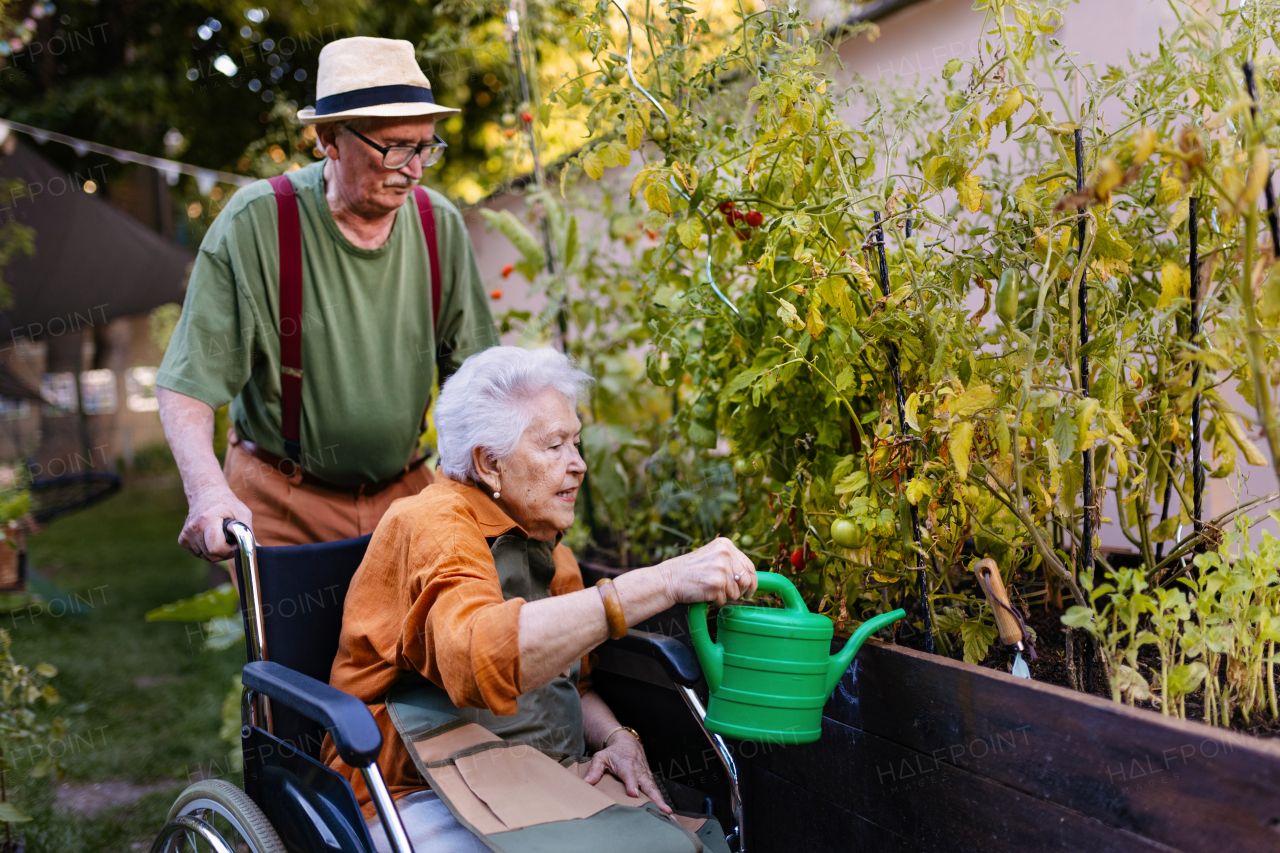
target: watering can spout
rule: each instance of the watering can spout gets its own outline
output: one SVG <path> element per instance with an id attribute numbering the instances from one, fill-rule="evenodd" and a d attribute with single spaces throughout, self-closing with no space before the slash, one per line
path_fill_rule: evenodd
<path id="1" fill-rule="evenodd" d="M 902 608 L 887 613 L 878 615 L 864 622 L 847 642 L 842 650 L 831 657 L 827 676 L 826 693 L 834 691 L 840 679 L 852 662 L 854 657 L 867 638 L 880 629 L 889 625 L 904 617 L 906 613 Z"/>

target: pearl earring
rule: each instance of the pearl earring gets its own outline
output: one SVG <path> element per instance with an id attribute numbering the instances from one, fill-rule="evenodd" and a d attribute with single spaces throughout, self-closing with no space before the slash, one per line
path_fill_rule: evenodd
<path id="1" fill-rule="evenodd" d="M 496 500 L 500 498 L 500 492 L 495 490 L 493 493 L 493 499 Z"/>

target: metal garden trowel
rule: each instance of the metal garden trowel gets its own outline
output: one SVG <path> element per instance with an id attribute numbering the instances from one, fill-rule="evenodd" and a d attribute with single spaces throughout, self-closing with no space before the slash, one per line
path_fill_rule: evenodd
<path id="1" fill-rule="evenodd" d="M 987 600 L 993 611 L 1001 642 L 1014 647 L 1015 657 L 1012 672 L 1014 676 L 1030 679 L 1031 673 L 1022 653 L 1026 650 L 1029 660 L 1037 659 L 1034 647 L 1030 640 L 1023 616 L 1011 604 L 998 567 L 993 559 L 985 558 L 974 565 L 973 570 Z"/>

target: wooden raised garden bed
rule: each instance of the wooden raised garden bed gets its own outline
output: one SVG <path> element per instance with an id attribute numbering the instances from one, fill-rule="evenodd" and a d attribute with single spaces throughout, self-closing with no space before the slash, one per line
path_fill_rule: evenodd
<path id="1" fill-rule="evenodd" d="M 918 853 L 961 851 L 1271 851 L 1280 850 L 1280 743 L 1212 727 L 897 646 L 873 642 L 863 648 L 824 710 L 824 734 L 818 743 L 787 747 L 733 742 L 746 809 L 748 850 L 754 853 L 876 850 Z M 664 701 L 661 674 L 653 663 L 605 653 L 595 675 L 597 686 L 625 720 L 628 705 L 644 706 L 647 718 L 633 723 L 661 729 L 648 748 L 654 770 L 678 792 L 688 785 L 716 795 L 717 814 L 723 812 L 723 774 L 672 689 Z M 644 627 L 684 638 L 683 616 L 670 611 Z"/>

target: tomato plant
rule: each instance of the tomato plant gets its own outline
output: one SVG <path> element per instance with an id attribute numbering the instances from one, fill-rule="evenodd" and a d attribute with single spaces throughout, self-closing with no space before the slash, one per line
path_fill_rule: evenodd
<path id="1" fill-rule="evenodd" d="M 1080 68 L 1053 36 L 1070 10 L 1065 2 L 976 1 L 981 48 L 970 61 L 951 60 L 931 91 L 837 79 L 828 40 L 790 8 L 741 9 L 728 38 L 686 5 L 648 16 L 632 32 L 635 80 L 606 76 L 594 93 L 589 142 L 561 174 L 562 188 L 578 167 L 592 180 L 631 162 L 631 205 L 658 244 L 632 256 L 650 382 L 672 394 L 675 428 L 689 447 L 734 455 L 739 501 L 734 527 L 754 557 L 797 578 L 814 608 L 845 628 L 873 612 L 928 597 L 940 617 L 931 625 L 943 647 L 980 661 L 994 636 L 990 612 L 965 583 L 970 555 L 994 556 L 1022 601 L 1087 608 L 1093 627 L 1103 624 L 1094 591 L 1122 571 L 1099 553 L 1096 577 L 1081 559 L 1086 528 L 1113 522 L 1133 548 L 1144 583 L 1168 590 L 1194 552 L 1216 548 L 1223 530 L 1258 501 L 1199 523 L 1193 518 L 1192 412 L 1201 411 L 1206 474 L 1221 478 L 1280 459 L 1271 395 L 1280 371 L 1274 328 L 1280 320 L 1280 272 L 1259 207 L 1277 137 L 1279 65 L 1258 53 L 1280 21 L 1275 0 L 1212 13 L 1175 1 L 1178 24 L 1158 53 L 1098 72 Z M 627 37 L 609 4 L 583 5 L 570 34 L 608 70 Z M 1239 68 L 1257 61 L 1261 94 L 1255 115 Z M 1189 268 L 1190 225 L 1199 228 L 1199 264 Z M 1270 460 L 1250 440 L 1253 426 L 1268 440 Z M 913 506 L 922 526 L 919 546 L 910 535 Z M 1094 505 L 1084 506 L 1087 457 Z"/>

